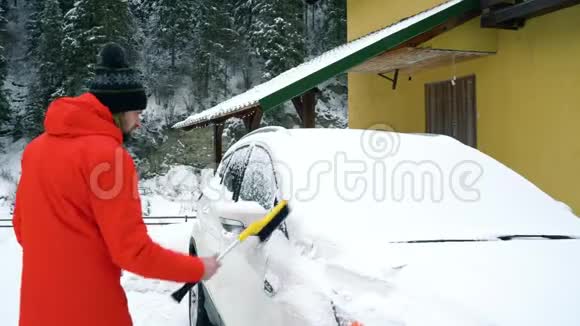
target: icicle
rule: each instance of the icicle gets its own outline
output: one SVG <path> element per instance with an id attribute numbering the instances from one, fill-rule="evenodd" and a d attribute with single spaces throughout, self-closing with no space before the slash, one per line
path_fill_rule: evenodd
<path id="1" fill-rule="evenodd" d="M 456 55 L 454 52 L 452 55 L 452 63 L 453 73 L 453 77 L 451 81 L 452 86 L 456 86 L 457 72 L 455 59 Z"/>

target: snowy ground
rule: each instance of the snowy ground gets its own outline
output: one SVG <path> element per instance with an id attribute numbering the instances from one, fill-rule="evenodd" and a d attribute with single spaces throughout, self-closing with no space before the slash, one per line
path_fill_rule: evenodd
<path id="1" fill-rule="evenodd" d="M 0 138 L 0 219 L 4 219 L 11 218 L 15 192 L 20 173 L 20 159 L 26 142 L 22 140 L 12 143 L 6 138 Z"/>
<path id="2" fill-rule="evenodd" d="M 183 326 L 188 324 L 187 299 L 180 304 L 174 303 L 170 297 L 170 293 L 181 286 L 177 283 L 145 279 L 130 273 L 125 273 L 122 279 L 122 284 L 126 291 L 132 316 L 135 326 L 156 326 L 160 325 L 169 326 Z M 18 302 L 20 281 L 21 257 L 21 250 L 14 237 L 12 229 L 0 229 L 0 257 L 2 261 L 2 267 L 0 267 L 0 326 L 16 326 L 18 319 Z M 153 239 L 166 247 L 179 251 L 186 252 L 193 221 L 166 226 L 150 226 L 149 231 Z"/>
<path id="3" fill-rule="evenodd" d="M 170 300 L 170 293 L 181 286 L 176 283 L 145 279 L 126 272 L 121 281 L 127 293 L 130 308 L 135 326 L 162 325 L 187 325 L 188 317 L 186 300 L 179 305 Z M 139 184 L 145 216 L 193 216 L 199 188 L 199 175 L 194 168 L 183 166 L 176 166 L 171 168 L 167 174 L 143 181 Z M 12 228 L 0 228 L 0 326 L 16 326 L 18 321 L 19 292 L 21 265 L 21 249 L 16 241 Z M 0 219 L 10 219 L 12 215 L 14 196 L 20 173 L 20 160 L 25 144 L 23 140 L 13 143 L 8 138 L 0 138 Z M 171 249 L 186 252 L 193 221 L 165 226 L 149 226 L 150 234 L 154 240 Z M 209 172 L 204 170 L 201 174 L 207 176 Z M 9 222 L 0 222 L 0 225 L 7 225 Z"/>

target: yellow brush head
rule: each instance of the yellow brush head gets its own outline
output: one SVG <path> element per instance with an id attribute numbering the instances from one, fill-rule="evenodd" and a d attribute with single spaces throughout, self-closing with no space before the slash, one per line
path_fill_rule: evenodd
<path id="1" fill-rule="evenodd" d="M 287 204 L 287 200 L 282 200 L 265 216 L 261 219 L 250 224 L 239 236 L 239 241 L 244 241 L 247 237 L 257 235 L 259 236 L 261 241 L 263 241 L 268 238 L 275 229 L 284 221 L 288 214 L 289 210 Z"/>

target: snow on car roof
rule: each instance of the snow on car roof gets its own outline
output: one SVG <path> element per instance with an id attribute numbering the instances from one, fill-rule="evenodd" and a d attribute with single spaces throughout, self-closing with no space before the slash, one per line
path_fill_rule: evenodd
<path id="1" fill-rule="evenodd" d="M 347 129 L 294 129 L 283 132 L 257 133 L 242 142 L 260 142 L 271 152 L 283 183 L 283 193 L 300 207 L 298 214 L 317 217 L 304 219 L 305 232 L 315 232 L 316 236 L 327 237 L 316 233 L 317 224 L 323 231 L 333 224 L 337 229 L 330 233 L 332 237 L 357 229 L 361 232 L 372 232 L 376 229 L 381 229 L 381 238 L 393 241 L 439 239 L 453 239 L 476 238 L 510 234 L 551 234 L 580 236 L 580 223 L 568 207 L 550 196 L 522 176 L 489 156 L 450 137 Z M 365 223 L 348 223 L 354 218 Z M 342 232 L 340 225 L 346 225 Z"/>

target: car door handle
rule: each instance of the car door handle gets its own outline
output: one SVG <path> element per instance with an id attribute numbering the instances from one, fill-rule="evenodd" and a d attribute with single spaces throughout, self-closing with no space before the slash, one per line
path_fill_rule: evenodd
<path id="1" fill-rule="evenodd" d="M 219 219 L 222 226 L 227 232 L 236 233 L 234 234 L 239 234 L 243 231 L 244 231 L 245 227 L 243 223 L 239 221 L 226 218 L 222 217 L 219 218 Z"/>
<path id="2" fill-rule="evenodd" d="M 266 262 L 266 268 L 264 276 L 264 282 L 263 289 L 266 294 L 270 297 L 272 297 L 276 295 L 280 287 L 280 281 L 279 277 L 268 268 L 268 262 Z"/>
<path id="3" fill-rule="evenodd" d="M 269 297 L 273 297 L 276 293 L 275 289 L 274 288 L 271 284 L 266 278 L 264 281 L 264 291 Z"/>

